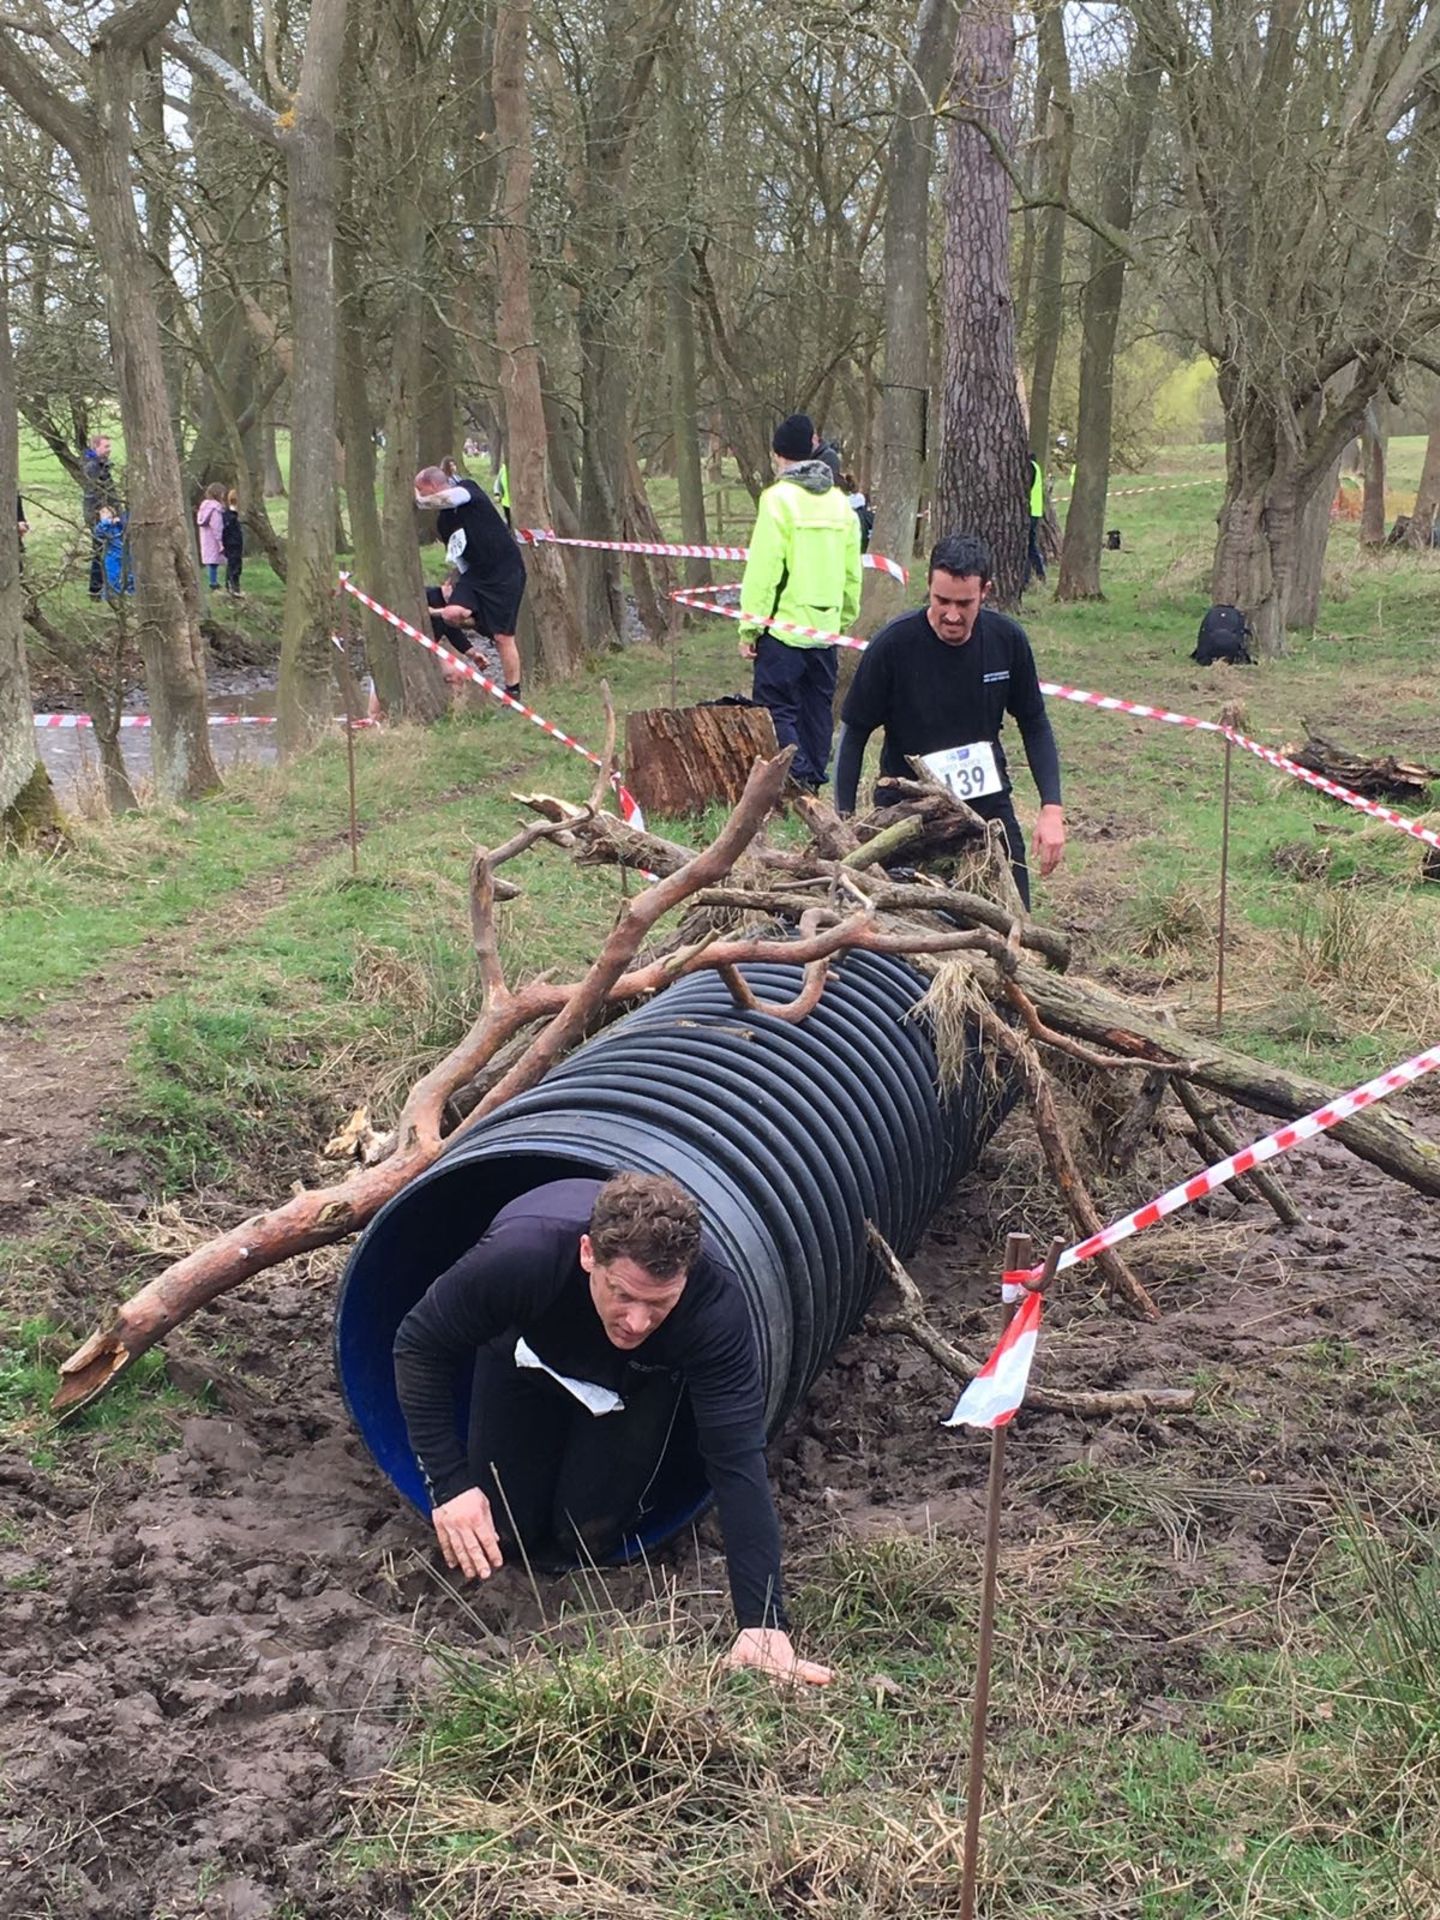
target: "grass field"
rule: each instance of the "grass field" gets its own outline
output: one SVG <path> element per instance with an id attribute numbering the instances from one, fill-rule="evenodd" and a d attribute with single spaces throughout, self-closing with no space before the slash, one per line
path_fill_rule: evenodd
<path id="1" fill-rule="evenodd" d="M 1200 1224 L 1161 1277 L 1168 1322 L 1146 1353 L 1203 1396 L 1196 1421 L 1091 1428 L 1022 1421 L 1005 1559 L 983 1912 L 997 1920 L 1421 1920 L 1440 1913 L 1440 1674 L 1434 1496 L 1440 1366 L 1375 1304 L 1435 1252 L 1435 1207 L 1396 1208 L 1390 1250 L 1352 1224 L 1338 1155 L 1302 1190 L 1335 1234 L 1273 1252 L 1222 1218 Z M 469 852 L 512 831 L 516 789 L 585 797 L 590 768 L 505 712 L 465 710 L 434 730 L 382 730 L 359 741 L 360 873 L 349 870 L 344 752 L 332 742 L 288 768 L 239 768 L 212 802 L 77 826 L 69 848 L 0 863 L 0 1023 L 41 1104 L 92 1099 L 93 1124 L 53 1146 L 48 1204 L 8 1219 L 0 1414 L 24 1470 L 95 1494 L 98 1528 L 123 1532 L 136 1486 L 173 1487 L 182 1423 L 215 1413 L 213 1387 L 159 1361 L 98 1413 L 57 1434 L 42 1413 L 57 1361 L 109 1299 L 212 1224 L 315 1176 L 317 1146 L 363 1100 L 383 1127 L 413 1075 L 472 1018 L 478 1004 L 464 890 Z M 932 1370 L 917 1385 L 859 1341 L 783 1452 L 779 1472 L 800 1630 L 844 1675 L 829 1693 L 792 1701 L 716 1669 L 725 1634 L 714 1607 L 658 1578 L 653 1602 L 612 1615 L 594 1590 L 514 1621 L 435 1607 L 420 1708 L 388 1771 L 325 1816 L 323 1897 L 275 1891 L 276 1917 L 411 1911 L 432 1916 L 935 1916 L 955 1913 L 984 1449 L 945 1455 L 946 1500 L 927 1506 L 933 1418 L 898 1407 L 945 1397 Z M 1252 735 L 1280 746 L 1311 725 L 1351 746 L 1440 762 L 1440 558 L 1360 553 L 1350 527 L 1335 529 L 1321 629 L 1264 668 L 1204 672 L 1190 663 L 1219 495 L 1217 449 L 1175 449 L 1112 500 L 1105 603 L 1065 609 L 1041 591 L 1024 610 L 1043 676 L 1212 718 L 1239 699 Z M 1226 1035 L 1237 1046 L 1345 1085 L 1440 1038 L 1440 886 L 1421 882 L 1418 845 L 1238 755 L 1234 767 Z M 1223 753 L 1214 738 L 1056 703 L 1072 843 L 1036 912 L 1072 930 L 1081 968 L 1212 1030 Z M 580 965 L 610 922 L 619 882 L 543 848 L 528 857 L 502 929 L 511 981 Z M 581 741 L 599 742 L 602 669 L 622 711 L 669 702 L 670 658 L 638 645 L 535 697 Z M 682 700 L 742 686 L 733 628 L 718 622 L 685 633 L 677 669 Z M 321 1294 L 308 1287 L 284 1351 L 305 1408 L 330 1406 Z M 1119 1367 L 1130 1333 L 1087 1297 L 1067 1329 L 1076 1381 Z M 36 570 L 57 564 L 67 488 L 28 450 L 24 476 Z M 204 1914 L 218 1873 L 267 1873 L 237 1843 L 212 1870 L 187 1854 L 151 1913 Z M 0 1539 L 0 1577 L 40 1620 L 64 1550 L 26 1554 L 14 1530 Z M 419 1593 L 388 1545 L 363 1588 L 393 1636 L 414 1635 Z M 990 1271 L 1020 1165 L 1000 1156 L 968 1253 Z M 1294 1328 L 1236 1341 L 1235 1324 L 1286 1311 L 1260 1287 L 1269 1260 L 1294 1293 Z M 257 564 L 243 621 L 273 632 L 279 585 Z M 1392 443 L 1394 507 L 1405 508 L 1423 447 Z M 345 1585 L 346 1562 L 297 1540 L 294 1563 Z M 226 1355 L 227 1320 L 211 1315 L 198 1337 Z M 1375 1181 L 1356 1190 L 1384 1222 L 1387 1197 Z M 1016 773 L 1021 818 L 1034 819 L 1034 789 Z M 898 1421 L 906 1467 L 881 1454 Z M 863 1529 L 842 1519 L 868 1486 Z"/>

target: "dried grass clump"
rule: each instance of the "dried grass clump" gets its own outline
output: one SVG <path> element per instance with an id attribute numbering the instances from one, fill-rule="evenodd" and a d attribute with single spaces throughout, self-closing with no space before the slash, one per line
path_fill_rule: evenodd
<path id="1" fill-rule="evenodd" d="M 422 1073 L 438 1052 L 453 1045 L 471 1020 L 478 991 L 471 968 L 456 964 L 454 945 L 436 929 L 429 939 L 421 938 L 407 950 L 363 940 L 358 941 L 351 967 L 349 998 L 352 1004 L 375 1011 L 377 1019 L 369 1035 L 326 1062 L 321 1077 L 329 1078 L 343 1066 L 358 1066 L 373 1109 L 383 1111 L 388 1101 Z"/>
<path id="2" fill-rule="evenodd" d="M 1440 1025 L 1440 971 L 1436 970 L 1434 936 L 1411 911 L 1393 901 L 1372 900 L 1351 889 L 1327 889 L 1311 902 L 1291 939 L 1286 972 L 1288 979 L 1318 996 L 1350 1030 L 1374 1033 L 1389 1030 L 1426 1034 Z"/>
<path id="3" fill-rule="evenodd" d="M 923 1019 L 930 1027 L 937 1054 L 937 1075 L 942 1095 L 955 1095 L 980 1061 L 985 1076 L 997 1085 L 1001 1076 L 1000 1063 L 993 1049 L 979 1046 L 977 1030 L 981 1014 L 992 1011 L 992 1003 L 969 957 L 962 954 L 942 960 L 918 961 L 919 970 L 931 973 L 931 984 L 906 1017 Z"/>
<path id="4" fill-rule="evenodd" d="M 1216 915 L 1211 903 L 1187 882 L 1179 882 L 1169 886 L 1155 887 L 1136 895 L 1126 906 L 1125 919 L 1134 950 L 1147 959 L 1166 961 L 1193 955 L 1202 945 L 1213 943 Z"/>

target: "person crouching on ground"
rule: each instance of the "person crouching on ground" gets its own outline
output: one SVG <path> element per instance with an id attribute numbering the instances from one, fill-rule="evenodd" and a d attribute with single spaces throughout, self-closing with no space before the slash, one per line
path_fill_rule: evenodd
<path id="1" fill-rule="evenodd" d="M 846 633 L 859 611 L 861 580 L 861 532 L 859 520 L 825 461 L 812 455 L 816 434 L 808 415 L 796 414 L 779 423 L 772 440 L 776 481 L 761 493 L 741 588 L 741 655 L 754 660 L 753 699 L 771 712 L 779 745 L 797 748 L 790 772 L 796 784 L 813 792 L 826 780 L 832 734 L 837 665 L 835 645 L 768 625 L 772 621 L 834 633 Z"/>
<path id="2" fill-rule="evenodd" d="M 432 612 L 454 627 L 469 625 L 493 639 L 500 658 L 507 693 L 520 695 L 521 667 L 515 632 L 527 577 L 520 551 L 500 512 L 476 482 L 460 478 L 452 460 L 421 469 L 414 481 L 415 505 L 423 511 L 438 510 L 437 531 L 456 576 L 448 602 Z"/>
<path id="3" fill-rule="evenodd" d="M 831 1670 L 799 1659 L 790 1641 L 781 1590 L 779 1529 L 766 1470 L 763 1391 L 750 1313 L 736 1278 L 703 1243 L 698 1206 L 686 1190 L 666 1177 L 625 1172 L 607 1181 L 571 1178 L 542 1186 L 503 1206 L 478 1244 L 440 1276 L 401 1324 L 394 1345 L 395 1384 L 412 1445 L 434 1503 L 431 1517 L 446 1562 L 469 1577 L 486 1579 L 515 1552 L 542 1566 L 606 1559 L 641 1522 L 685 1397 L 721 1521 L 738 1630 L 727 1661 L 784 1679 L 825 1685 Z M 454 1378 L 462 1367 L 474 1368 L 467 1447 L 456 1434 Z"/>

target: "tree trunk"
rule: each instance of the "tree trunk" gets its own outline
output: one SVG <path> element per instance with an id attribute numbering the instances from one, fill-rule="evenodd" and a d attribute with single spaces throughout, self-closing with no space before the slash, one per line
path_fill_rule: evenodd
<path id="1" fill-rule="evenodd" d="M 160 346 L 170 406 L 172 434 L 178 448 L 183 447 L 184 417 L 184 374 L 179 331 L 180 295 L 171 267 L 174 232 L 174 205 L 170 169 L 170 152 L 165 123 L 162 62 L 158 47 L 146 48 L 137 96 L 136 119 L 140 137 L 137 143 L 144 181 L 145 233 L 161 330 Z"/>
<path id="2" fill-rule="evenodd" d="M 1330 532 L 1332 507 L 1340 469 L 1340 459 L 1338 455 L 1302 509 L 1288 613 L 1288 631 L 1312 632 L 1318 622 L 1323 589 L 1324 565 Z"/>
<path id="3" fill-rule="evenodd" d="M 1082 334 L 1076 456 L 1056 590 L 1057 601 L 1101 599 L 1100 558 L 1112 447 L 1115 346 L 1122 307 L 1126 266 L 1125 255 L 1096 234 L 1090 244 L 1089 276 L 1081 297 Z M 1114 231 L 1128 234 L 1133 221 L 1136 198 L 1157 104 L 1161 71 L 1146 40 L 1138 35 L 1128 67 L 1123 115 L 1102 190 L 1101 216 Z"/>
<path id="4" fill-rule="evenodd" d="M 929 325 L 929 199 L 935 147 L 933 98 L 943 90 L 954 45 L 956 0 L 920 0 L 889 149 L 883 276 L 885 291 L 880 465 L 875 488 L 874 547 L 907 563 L 914 554 L 927 452 L 927 418 L 930 382 Z"/>
<path id="5" fill-rule="evenodd" d="M 586 538 L 620 540 L 624 480 L 616 465 L 626 432 L 627 385 L 621 359 L 619 310 L 599 287 L 593 287 L 579 299 L 576 324 L 581 367 L 581 521 Z M 582 631 L 589 650 L 602 652 L 619 643 L 624 627 L 624 605 L 621 582 L 621 557 L 612 551 L 588 550 L 581 554 L 582 594 Z"/>
<path id="6" fill-rule="evenodd" d="M 25 641 L 18 535 L 14 515 L 0 512 L 0 852 L 10 842 L 24 840 L 55 824 L 55 802 L 49 778 L 38 758 Z M 18 411 L 10 331 L 7 275 L 0 268 L 0 501 L 10 502 L 19 491 Z"/>
<path id="7" fill-rule="evenodd" d="M 286 498 L 287 491 L 284 474 L 280 463 L 274 414 L 267 410 L 262 426 L 263 446 L 263 492 L 265 500 Z"/>
<path id="8" fill-rule="evenodd" d="M 450 333 L 430 326 L 424 332 L 421 350 L 419 417 L 419 448 L 421 464 L 437 464 L 447 456 L 458 456 L 461 450 L 458 442 L 455 397 L 455 371 Z"/>
<path id="9" fill-rule="evenodd" d="M 416 516 L 412 486 L 421 461 L 421 415 L 425 383 L 424 324 L 417 323 L 430 275 L 431 253 L 424 211 L 425 110 L 419 87 L 422 53 L 415 13 L 408 0 L 389 0 L 378 13 L 377 77 L 385 89 L 383 146 L 390 203 L 388 255 L 395 286 L 390 318 L 390 365 L 381 471 L 380 523 L 383 559 L 379 597 L 423 632 L 428 631 L 420 541 L 421 528 L 433 533 L 434 518 Z M 406 640 L 398 653 L 405 715 L 429 724 L 448 707 L 448 697 L 436 658 Z M 450 451 L 442 447 L 423 463 L 436 465 Z"/>
<path id="10" fill-rule="evenodd" d="M 1347 394 L 1309 389 L 1298 403 L 1286 388 L 1259 389 L 1246 383 L 1234 369 L 1221 365 L 1218 382 L 1226 419 L 1227 477 L 1212 578 L 1212 599 L 1240 607 L 1249 617 L 1263 658 L 1281 657 L 1290 620 L 1305 511 L 1315 490 L 1321 486 L 1334 460 L 1358 428 L 1379 381 L 1374 369 L 1357 371 Z"/>
<path id="11" fill-rule="evenodd" d="M 777 751 L 772 716 L 762 707 L 695 706 L 681 709 L 660 708 L 631 712 L 626 719 L 625 784 L 649 819 L 668 819 L 694 815 L 717 801 L 733 807 L 743 791 L 756 757 L 769 758 Z"/>
<path id="12" fill-rule="evenodd" d="M 384 581 L 384 548 L 378 503 L 375 419 L 370 397 L 366 331 L 351 249 L 343 247 L 337 259 L 337 279 L 340 377 L 339 390 L 339 423 L 345 451 L 345 485 L 354 549 L 354 573 L 361 588 L 378 593 Z M 386 622 L 351 600 L 343 612 L 349 631 L 363 630 L 366 658 L 381 707 L 388 716 L 397 717 L 404 713 L 404 689 L 396 631 Z M 341 132 L 338 150 L 342 205 L 350 205 L 353 182 L 352 156 L 347 132 Z"/>
<path id="13" fill-rule="evenodd" d="M 693 142 L 686 106 L 685 47 L 678 32 L 671 36 L 666 61 L 668 71 L 662 93 L 666 143 L 672 176 L 674 237 L 666 281 L 666 304 L 670 341 L 670 414 L 678 492 L 682 544 L 708 545 L 705 496 L 699 436 L 699 407 L 689 206 L 693 197 L 694 175 Z M 711 564 L 700 557 L 684 561 L 684 576 L 687 586 L 707 586 L 711 579 Z"/>
<path id="14" fill-rule="evenodd" d="M 239 280 L 251 290 L 263 282 L 262 264 L 266 252 L 255 154 L 248 135 L 236 125 L 228 105 L 214 88 L 201 85 L 193 91 L 191 128 L 197 189 L 207 213 L 199 232 L 198 327 L 213 372 L 200 401 L 188 467 L 192 490 L 197 496 L 212 480 L 241 487 L 247 507 L 251 497 L 251 468 L 264 475 L 260 419 L 248 419 L 238 463 L 225 416 L 238 419 L 248 413 L 260 379 L 257 339 L 233 284 Z M 249 6 L 242 0 L 190 0 L 189 17 L 197 35 L 243 73 L 250 48 Z"/>
<path id="15" fill-rule="evenodd" d="M 951 125 L 943 250 L 944 359 L 942 425 L 934 533 L 973 531 L 988 541 L 993 557 L 996 598 L 1001 606 L 1017 606 L 1026 580 L 1028 542 L 1027 436 L 1016 385 L 1015 319 L 1010 287 L 1008 217 L 1010 182 L 981 126 L 1008 152 L 1013 144 L 1011 91 L 1016 37 L 1012 16 L 988 5 L 963 11 L 957 28 L 953 93 L 959 118 Z"/>
<path id="16" fill-rule="evenodd" d="M 205 652 L 201 633 L 195 540 L 174 435 L 151 271 L 136 213 L 130 158 L 133 61 L 123 50 L 101 43 L 94 57 L 96 128 L 74 151 L 107 293 L 110 338 L 125 437 L 130 544 L 134 557 L 137 638 L 145 669 L 156 792 L 165 800 L 183 801 L 215 790 L 221 784 L 211 751 L 206 712 Z"/>
<path id="17" fill-rule="evenodd" d="M 1366 412 L 1361 435 L 1363 490 L 1359 543 L 1362 547 L 1378 548 L 1384 545 L 1387 531 L 1386 499 L 1385 501 L 1388 433 L 1383 413 L 1385 401 L 1378 395 Z"/>
<path id="18" fill-rule="evenodd" d="M 1440 501 L 1440 387 L 1438 385 L 1427 423 L 1428 437 L 1421 475 L 1407 535 L 1407 544 L 1428 549 Z"/>
<path id="19" fill-rule="evenodd" d="M 1044 211 L 1034 311 L 1032 377 L 1030 383 L 1030 451 L 1043 468 L 1048 462 L 1052 393 L 1064 319 L 1063 284 L 1067 213 L 1062 205 Z M 1074 113 L 1062 7 L 1052 0 L 1038 13 L 1037 52 L 1047 74 L 1049 102 L 1047 137 L 1046 192 L 1062 200 L 1068 195 L 1074 140 Z"/>
<path id="20" fill-rule="evenodd" d="M 334 700 L 331 632 L 336 561 L 336 511 L 337 334 L 334 259 L 336 224 L 336 114 L 347 21 L 347 0 L 311 0 L 299 86 L 286 142 L 294 358 L 290 400 L 291 444 L 288 565 L 278 702 L 280 746 L 284 755 L 303 749 L 327 724 Z"/>
<path id="21" fill-rule="evenodd" d="M 503 153 L 499 217 L 494 234 L 500 290 L 495 331 L 501 362 L 512 511 L 520 526 L 548 528 L 552 523 L 547 470 L 547 439 L 531 294 L 528 225 L 533 160 L 531 115 L 525 77 L 530 13 L 528 0 L 518 0 L 501 8 L 495 34 L 493 93 L 498 145 Z M 569 677 L 577 671 L 584 651 L 583 637 L 560 548 L 542 543 L 527 552 L 528 590 L 538 642 L 540 670 L 551 677 Z"/>

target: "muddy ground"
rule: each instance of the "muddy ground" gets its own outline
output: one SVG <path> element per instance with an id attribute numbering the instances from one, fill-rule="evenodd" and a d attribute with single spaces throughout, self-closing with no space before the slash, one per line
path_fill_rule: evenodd
<path id="1" fill-rule="evenodd" d="M 169 1451 L 101 1474 L 0 1460 L 8 1527 L 0 1554 L 0 1724 L 4 1729 L 0 1913 L 58 1920 L 350 1920 L 408 1910 L 405 1886 L 336 1864 L 356 1789 L 394 1752 L 427 1679 L 426 1636 L 516 1635 L 536 1625 L 536 1597 L 522 1577 L 502 1572 L 471 1613 L 351 1432 L 334 1384 L 329 1351 L 330 1278 L 324 1273 L 254 1283 L 173 1342 L 172 1379 L 204 1395 L 208 1410 L 177 1419 Z M 1041 1376 L 1056 1384 L 1176 1383 L 1202 1368 L 1257 1419 L 1120 1420 L 1101 1426 L 1030 1412 L 1014 1430 L 1011 1541 L 1054 1523 L 1077 1495 L 1060 1470 L 1079 1459 L 1218 1489 L 1201 1545 L 1207 1579 L 1273 1591 L 1318 1525 L 1348 1464 L 1385 1453 L 1386 1372 L 1414 1361 L 1412 1327 L 1399 1302 L 1440 1296 L 1436 1208 L 1323 1142 L 1291 1170 L 1307 1224 L 1281 1233 L 1264 1207 L 1223 1197 L 1136 1263 L 1156 1285 L 1165 1317 L 1151 1328 L 1110 1316 L 1085 1272 L 1073 1276 L 1050 1315 Z M 828 1531 L 979 1530 L 986 1449 L 972 1438 L 936 1431 L 954 1389 L 929 1359 L 889 1337 L 852 1337 L 774 1455 L 783 1517 L 797 1556 Z M 944 1327 L 979 1348 L 993 1329 L 996 1240 L 1017 1187 L 1035 1172 L 1020 1120 L 1013 1118 L 973 1179 L 953 1197 L 913 1265 Z M 1137 1715 L 1185 1688 L 1195 1647 L 1167 1645 L 1167 1596 L 1196 1573 L 1159 1520 L 1110 1521 L 1153 1546 L 1160 1569 L 1152 1611 L 1127 1624 L 1136 1655 L 1123 1682 Z M 1353 1378 L 1316 1404 L 1312 1355 L 1316 1341 L 1352 1343 Z M 690 1539 L 670 1550 L 668 1562 L 690 1589 L 719 1585 L 714 1541 Z M 566 1582 L 549 1582 L 538 1595 L 548 1611 L 575 1599 Z M 1436 1427 L 1440 1404 L 1412 1399 L 1408 1417 Z M 1440 1134 L 1437 1103 L 1411 1100 L 1409 1110 Z M 78 1325 L 87 1317 L 80 1300 L 48 1303 Z"/>

